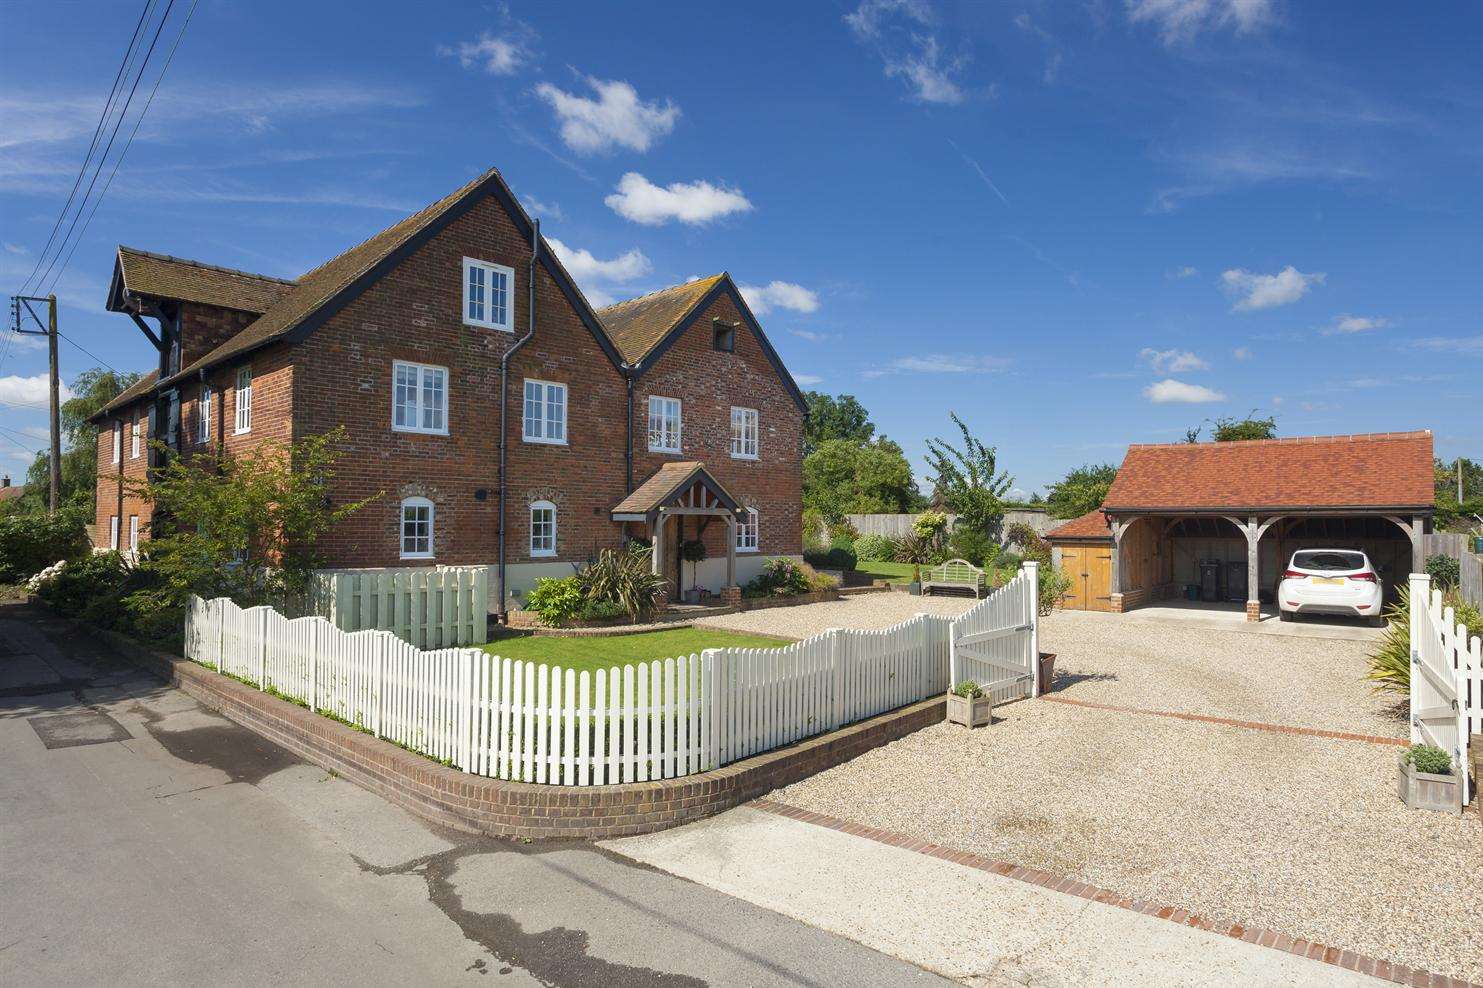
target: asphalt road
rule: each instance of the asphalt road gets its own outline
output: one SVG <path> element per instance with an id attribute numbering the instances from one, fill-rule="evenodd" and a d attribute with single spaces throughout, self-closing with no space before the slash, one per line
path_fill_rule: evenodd
<path id="1" fill-rule="evenodd" d="M 112 655 L 104 645 L 31 607 L 0 604 L 0 981 L 9 985 L 334 984 L 665 985 L 935 985 L 949 982 L 854 942 L 585 843 L 521 844 L 447 834 L 258 738 Z"/>

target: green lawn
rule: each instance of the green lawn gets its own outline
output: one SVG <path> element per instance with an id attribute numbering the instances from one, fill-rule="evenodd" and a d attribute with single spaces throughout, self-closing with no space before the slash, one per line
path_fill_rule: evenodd
<path id="1" fill-rule="evenodd" d="M 714 629 L 692 627 L 601 637 L 572 637 L 536 636 L 526 632 L 511 632 L 483 646 L 485 651 L 504 657 L 541 662 L 577 670 L 591 670 L 697 653 L 707 648 L 735 647 L 758 648 L 779 648 L 792 643 L 787 640 Z"/>
<path id="2" fill-rule="evenodd" d="M 908 563 L 902 563 L 879 561 L 866 561 L 862 560 L 857 563 L 856 571 L 868 574 L 874 578 L 905 582 L 909 582 L 913 574 L 913 565 Z"/>

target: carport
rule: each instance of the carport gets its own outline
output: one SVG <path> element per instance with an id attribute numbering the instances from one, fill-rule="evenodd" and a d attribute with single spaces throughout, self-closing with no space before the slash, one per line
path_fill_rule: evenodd
<path id="1" fill-rule="evenodd" d="M 1391 600 L 1408 575 L 1423 566 L 1423 539 L 1435 508 L 1431 432 L 1414 432 L 1211 443 L 1130 446 L 1103 508 L 1051 531 L 1046 535 L 1073 584 L 1067 607 L 1123 612 L 1162 598 L 1185 595 L 1212 604 L 1244 600 L 1248 620 L 1259 620 L 1261 601 L 1268 600 L 1292 552 L 1300 548 L 1344 547 L 1364 550 L 1381 573 Z"/>

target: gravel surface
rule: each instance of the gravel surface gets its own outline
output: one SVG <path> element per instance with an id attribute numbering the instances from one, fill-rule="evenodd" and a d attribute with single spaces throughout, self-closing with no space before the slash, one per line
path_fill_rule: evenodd
<path id="1" fill-rule="evenodd" d="M 838 600 L 797 606 L 771 608 L 699 619 L 694 624 L 740 631 L 798 638 L 804 638 L 832 628 L 881 629 L 911 618 L 920 613 L 954 616 L 961 614 L 976 602 L 970 597 L 916 596 L 901 592 L 881 592 L 847 596 Z"/>
<path id="2" fill-rule="evenodd" d="M 1483 982 L 1483 829 L 1473 811 L 1463 818 L 1405 809 L 1395 795 L 1396 747 L 1286 735 L 1027 701 L 1001 706 L 1002 721 L 974 732 L 940 724 L 778 792 L 774 798 L 799 807 L 1070 876 L 1130 895 Z"/>
<path id="3" fill-rule="evenodd" d="M 1475 811 L 1462 818 L 1406 809 L 1395 796 L 1396 746 L 1289 735 L 1024 700 L 998 708 L 996 725 L 972 732 L 940 724 L 776 793 L 776 798 L 796 806 L 1074 877 L 1118 892 L 1483 982 L 1483 830 Z M 1285 638 L 1117 621 L 1098 614 L 1058 613 L 1042 622 L 1042 648 L 1058 653 L 1056 692 L 1066 698 L 1387 736 L 1404 736 L 1406 724 L 1357 681 L 1364 667 L 1364 643 Z"/>

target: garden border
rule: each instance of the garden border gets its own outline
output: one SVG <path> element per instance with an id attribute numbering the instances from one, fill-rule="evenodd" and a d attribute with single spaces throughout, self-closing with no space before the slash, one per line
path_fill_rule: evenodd
<path id="1" fill-rule="evenodd" d="M 944 697 L 926 699 L 785 747 L 769 751 L 708 772 L 666 780 L 586 788 L 510 782 L 464 773 L 221 675 L 187 659 L 161 652 L 119 634 L 64 616 L 114 645 L 124 655 L 228 718 L 299 756 L 432 822 L 461 831 L 491 836 L 542 839 L 605 839 L 649 833 L 707 817 L 756 798 L 943 720 Z"/>

